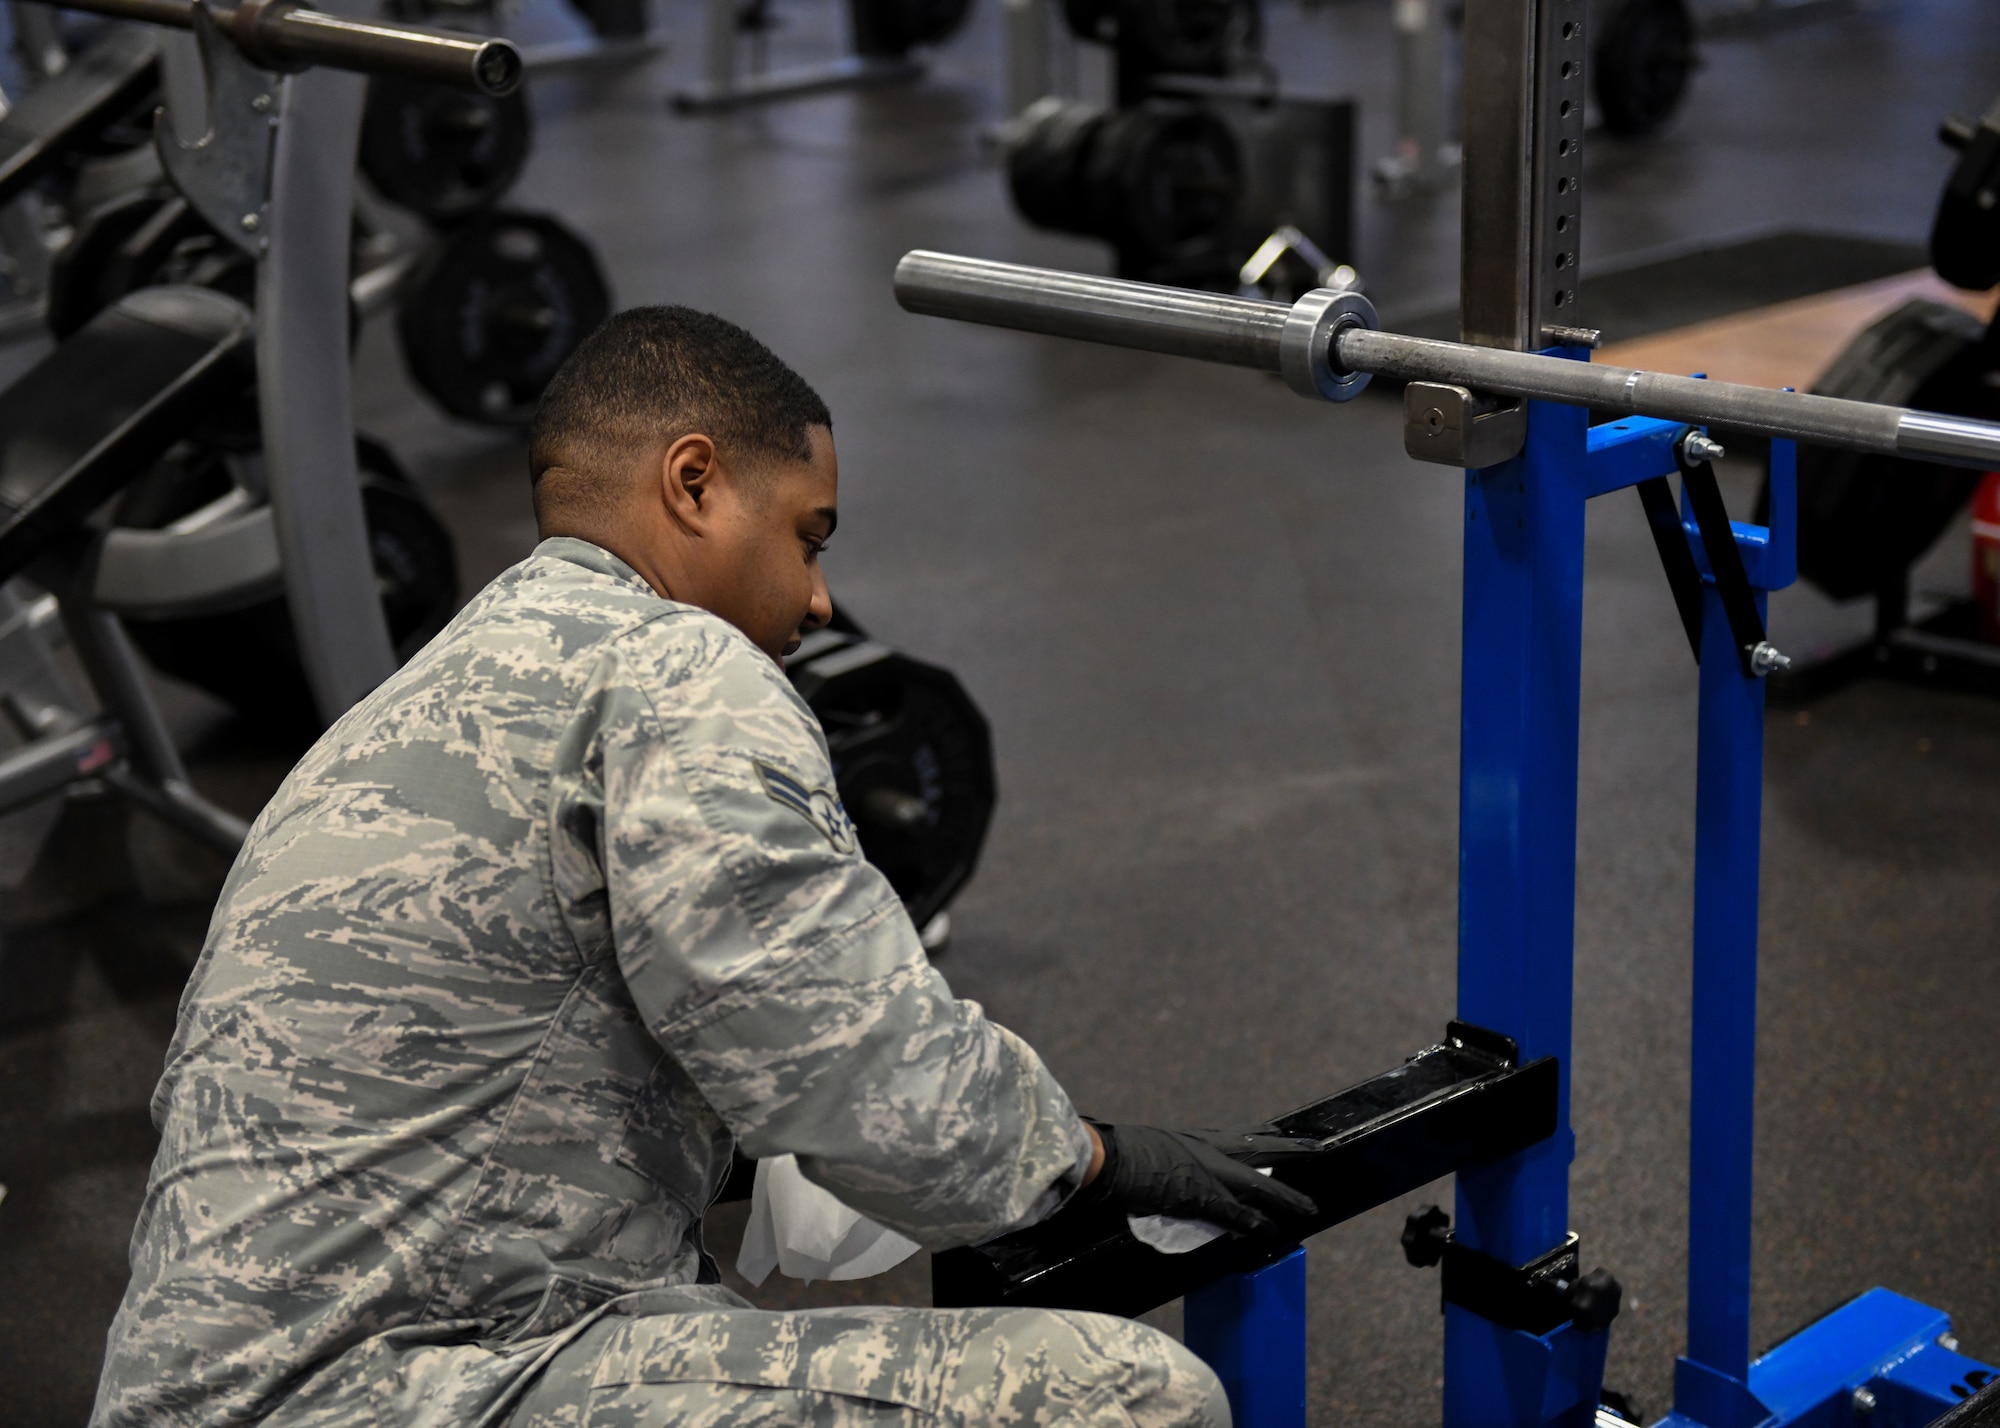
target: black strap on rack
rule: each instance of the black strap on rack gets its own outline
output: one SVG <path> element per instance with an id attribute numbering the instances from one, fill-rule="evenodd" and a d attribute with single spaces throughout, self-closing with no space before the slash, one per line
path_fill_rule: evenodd
<path id="1" fill-rule="evenodd" d="M 1681 516 L 1668 479 L 1660 475 L 1639 483 L 1637 487 L 1668 582 L 1694 657 L 1699 664 L 1702 618 L 1701 576 L 1682 525 Z"/>
<path id="2" fill-rule="evenodd" d="M 1711 462 L 1688 460 L 1683 441 L 1674 446 L 1686 499 L 1696 522 L 1745 676 L 1757 677 L 1753 654 L 1766 643 L 1766 633 Z M 1693 654 L 1699 664 L 1702 632 L 1701 577 L 1667 478 L 1656 477 L 1640 483 L 1637 488 Z"/>

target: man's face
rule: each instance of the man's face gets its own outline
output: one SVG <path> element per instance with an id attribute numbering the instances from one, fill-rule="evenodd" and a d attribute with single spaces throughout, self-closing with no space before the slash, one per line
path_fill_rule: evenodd
<path id="1" fill-rule="evenodd" d="M 832 617 L 832 604 L 818 555 L 836 525 L 837 464 L 831 431 L 816 427 L 810 430 L 812 457 L 807 463 L 780 459 L 748 481 L 737 484 L 729 499 L 717 508 L 700 604 L 740 629 L 776 661 L 795 650 L 805 632 L 823 627 Z"/>

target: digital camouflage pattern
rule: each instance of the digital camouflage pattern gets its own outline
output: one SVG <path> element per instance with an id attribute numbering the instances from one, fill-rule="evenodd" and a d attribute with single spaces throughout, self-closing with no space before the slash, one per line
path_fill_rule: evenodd
<path id="1" fill-rule="evenodd" d="M 939 1422 L 966 1428 L 1022 1428 L 1058 1424 L 1078 1428 L 1183 1425 L 1187 1428 L 1229 1428 L 1229 1410 L 1215 1376 L 1179 1343 L 1142 1325 L 1103 1315 L 1029 1310 L 865 1308 L 781 1314 L 755 1311 L 602 1317 L 569 1350 L 580 1371 L 549 1375 L 536 1385 L 514 1421 L 521 1428 L 805 1428 L 914 1428 Z"/>
<path id="2" fill-rule="evenodd" d="M 544 1370 L 554 1386 L 616 1359 L 578 1360 L 588 1336 L 616 1323 L 634 1371 L 703 1353 L 764 1385 L 788 1349 L 813 1339 L 714 1286 L 698 1228 L 739 1143 L 753 1157 L 795 1152 L 806 1174 L 860 1211 L 935 1249 L 975 1241 L 1053 1209 L 1088 1153 L 1084 1126 L 1032 1050 L 945 987 L 891 888 L 842 834 L 823 734 L 778 667 L 720 618 L 661 599 L 622 562 L 586 542 L 556 538 L 494 582 L 419 657 L 337 723 L 303 759 L 260 816 L 224 887 L 152 1108 L 162 1140 L 133 1242 L 131 1285 L 115 1322 L 93 1422 L 99 1425 L 502 1421 Z M 892 1362 L 903 1343 L 935 1356 L 975 1319 L 853 1318 L 829 1358 L 933 1384 L 945 1368 Z M 1165 1353 L 1149 1330 L 1033 1315 L 1138 1372 Z M 995 1393 L 1026 1394 L 1027 1359 L 999 1354 Z"/>

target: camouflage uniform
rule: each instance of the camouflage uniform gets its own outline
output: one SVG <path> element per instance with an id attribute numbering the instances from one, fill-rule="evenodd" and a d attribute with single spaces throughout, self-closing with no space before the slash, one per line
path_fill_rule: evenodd
<path id="1" fill-rule="evenodd" d="M 752 1157 L 794 1152 L 806 1174 L 861 1211 L 933 1248 L 967 1243 L 1049 1212 L 1076 1181 L 1088 1139 L 1067 1098 L 1027 1045 L 948 993 L 887 882 L 859 856 L 817 724 L 776 665 L 719 618 L 660 598 L 623 563 L 589 543 L 557 538 L 490 585 L 424 653 L 336 724 L 292 772 L 259 818 L 225 885 L 152 1109 L 163 1136 L 132 1245 L 133 1280 L 112 1329 L 95 1425 L 846 1421 L 854 1415 L 1028 1423 L 1212 1421 L 1215 1380 L 1178 1346 L 1142 1327 L 1088 1315 L 912 1310 L 763 1314 L 717 1285 L 698 1230 L 739 1142 Z"/>

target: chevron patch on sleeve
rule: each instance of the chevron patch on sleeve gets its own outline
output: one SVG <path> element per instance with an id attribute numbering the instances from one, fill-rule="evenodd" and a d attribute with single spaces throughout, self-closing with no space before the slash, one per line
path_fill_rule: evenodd
<path id="1" fill-rule="evenodd" d="M 801 815 L 826 837 L 837 852 L 850 853 L 858 848 L 858 834 L 837 793 L 831 790 L 809 788 L 791 776 L 758 759 L 755 764 L 766 793 L 775 801 Z"/>

